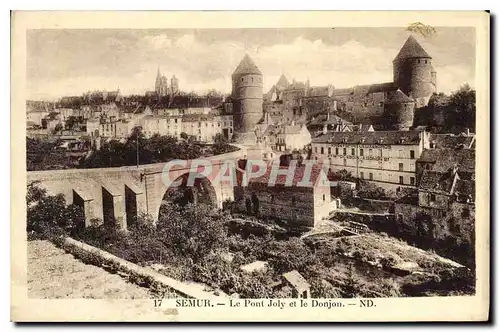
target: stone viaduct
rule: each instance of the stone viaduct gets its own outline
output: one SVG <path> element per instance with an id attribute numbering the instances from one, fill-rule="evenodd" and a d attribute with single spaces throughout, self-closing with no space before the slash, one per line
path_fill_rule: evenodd
<path id="1" fill-rule="evenodd" d="M 241 149 L 235 152 L 201 159 L 203 163 L 209 163 L 211 167 L 210 175 L 205 170 L 205 166 L 198 166 L 201 160 L 185 161 L 185 165 L 177 165 L 165 171 L 165 163 L 123 167 L 27 172 L 27 183 L 36 182 L 39 186 L 46 189 L 50 195 L 63 194 L 67 204 L 75 204 L 82 207 L 85 215 L 85 226 L 89 226 L 92 219 L 98 219 L 105 223 L 110 222 L 116 222 L 120 228 L 125 229 L 142 213 L 146 213 L 152 216 L 154 220 L 158 220 L 160 208 L 166 192 L 172 185 L 180 179 L 190 176 L 196 177 L 209 183 L 210 199 L 212 204 L 220 208 L 225 200 L 234 200 L 234 189 L 232 181 L 219 181 L 215 175 L 223 173 L 228 174 L 224 167 L 228 165 L 235 164 L 238 159 L 247 157 L 245 149 Z"/>

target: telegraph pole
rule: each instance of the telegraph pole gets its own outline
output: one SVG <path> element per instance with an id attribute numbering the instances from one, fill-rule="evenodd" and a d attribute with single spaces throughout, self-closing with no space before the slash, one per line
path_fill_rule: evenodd
<path id="1" fill-rule="evenodd" d="M 136 139 L 136 154 L 137 168 L 139 168 L 139 135 L 137 132 Z"/>

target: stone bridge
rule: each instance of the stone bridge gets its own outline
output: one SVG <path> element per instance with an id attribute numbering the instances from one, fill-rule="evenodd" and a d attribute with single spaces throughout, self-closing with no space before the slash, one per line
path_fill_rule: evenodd
<path id="1" fill-rule="evenodd" d="M 224 168 L 240 159 L 246 157 L 246 149 L 241 149 L 235 152 L 189 161 L 182 161 L 165 171 L 165 163 L 123 167 L 27 172 L 27 183 L 37 182 L 39 186 L 45 188 L 50 195 L 63 194 L 68 205 L 73 203 L 82 207 L 85 215 L 85 226 L 89 225 L 92 219 L 98 219 L 105 223 L 110 222 L 116 222 L 120 228 L 125 229 L 133 223 L 141 213 L 146 213 L 152 216 L 154 220 L 158 220 L 161 205 L 167 191 L 171 188 L 173 183 L 185 180 L 190 176 L 196 178 L 204 184 L 204 194 L 214 206 L 221 207 L 224 201 L 234 199 L 234 184 L 230 181 L 220 181 L 215 176 L 221 172 L 227 174 Z M 207 167 L 202 164 L 211 164 L 211 172 Z"/>

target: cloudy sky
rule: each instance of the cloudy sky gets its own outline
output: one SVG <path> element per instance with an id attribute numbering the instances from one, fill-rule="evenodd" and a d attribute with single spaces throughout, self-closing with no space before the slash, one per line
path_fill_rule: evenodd
<path id="1" fill-rule="evenodd" d="M 309 78 L 312 85 L 332 84 L 339 89 L 359 84 L 379 83 L 392 81 L 392 61 L 410 33 L 402 28 L 326 28 L 321 29 L 276 29 L 130 30 L 29 30 L 27 36 L 27 85 L 28 99 L 52 99 L 67 95 L 79 95 L 87 90 L 103 89 L 112 90 L 119 87 L 124 94 L 143 93 L 154 89 L 157 66 L 169 78 L 173 73 L 179 78 L 181 90 L 202 93 L 212 88 L 225 92 L 230 92 L 231 86 L 230 76 L 245 53 L 249 54 L 264 74 L 264 91 L 268 90 L 283 72 L 291 82 L 293 78 L 303 81 Z M 475 32 L 473 28 L 437 28 L 437 35 L 433 38 L 417 38 L 432 57 L 438 80 L 438 90 L 447 93 L 456 89 L 465 82 L 474 87 L 475 47 Z"/>

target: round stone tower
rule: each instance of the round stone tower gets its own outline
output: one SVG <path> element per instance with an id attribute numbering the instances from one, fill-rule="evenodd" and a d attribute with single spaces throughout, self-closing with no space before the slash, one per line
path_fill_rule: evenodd
<path id="1" fill-rule="evenodd" d="M 415 103 L 413 99 L 405 95 L 401 90 L 397 90 L 397 91 L 389 93 L 385 105 L 386 116 L 390 121 L 393 127 L 392 129 L 402 131 L 406 131 L 410 129 L 413 125 L 414 117 L 414 113 Z"/>
<path id="2" fill-rule="evenodd" d="M 233 109 L 234 139 L 237 143 L 246 144 L 256 144 L 256 136 L 254 131 L 258 122 L 263 118 L 263 76 L 261 72 L 248 55 L 244 57 L 232 75 L 232 93 Z"/>
<path id="3" fill-rule="evenodd" d="M 408 96 L 414 99 L 417 108 L 426 106 L 431 96 L 436 90 L 436 73 L 432 65 L 432 58 L 423 48 L 413 36 L 410 36 L 405 43 L 396 57 L 393 61 L 393 67 L 394 83 Z"/>

